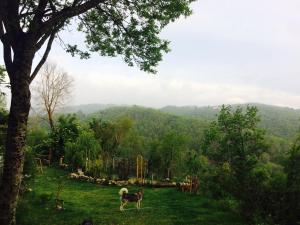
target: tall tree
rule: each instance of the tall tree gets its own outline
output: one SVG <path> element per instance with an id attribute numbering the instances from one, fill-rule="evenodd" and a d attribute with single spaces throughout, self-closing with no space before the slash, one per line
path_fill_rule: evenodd
<path id="1" fill-rule="evenodd" d="M 46 112 L 51 130 L 54 131 L 54 114 L 56 110 L 60 107 L 64 105 L 70 96 L 73 82 L 73 79 L 64 71 L 57 67 L 57 65 L 52 63 L 46 63 L 43 67 L 40 74 L 40 79 L 35 89 L 36 91 L 38 104 L 42 106 Z"/>
<path id="2" fill-rule="evenodd" d="M 175 132 L 169 132 L 163 137 L 161 145 L 161 150 L 164 161 L 164 167 L 166 174 L 165 174 L 167 178 L 170 178 L 174 175 L 172 174 L 178 165 L 178 161 L 177 161 L 180 155 L 180 150 L 183 150 L 185 147 L 186 139 L 184 136 L 180 135 Z"/>
<path id="3" fill-rule="evenodd" d="M 65 29 L 71 22 L 78 23 L 78 30 L 85 33 L 87 46 L 89 50 L 99 53 L 104 56 L 111 56 L 122 55 L 126 63 L 131 66 L 135 64 L 145 71 L 154 72 L 154 68 L 162 57 L 162 53 L 168 51 L 168 41 L 160 39 L 159 34 L 162 28 L 182 15 L 187 16 L 191 14 L 189 5 L 193 0 L 139 0 L 135 1 L 125 0 L 118 1 L 112 0 L 67 0 L 63 1 L 55 0 L 0 0 L 0 39 L 3 45 L 4 61 L 10 80 L 12 97 L 9 117 L 3 177 L 3 184 L 0 188 L 0 224 L 15 224 L 15 214 L 24 158 L 24 151 L 27 123 L 30 106 L 30 99 L 31 95 L 29 86 L 48 57 L 53 41 L 57 36 L 58 32 Z M 36 54 L 45 44 L 45 52 L 37 65 L 32 71 L 33 61 Z M 80 51 L 76 46 L 66 45 L 68 51 L 74 54 L 79 53 L 84 59 L 90 55 L 86 52 Z M 71 20 L 76 16 L 77 20 Z"/>
<path id="4" fill-rule="evenodd" d="M 223 190 L 227 192 L 237 199 L 241 204 L 241 211 L 247 219 L 247 221 L 251 223 L 256 209 L 256 199 L 251 199 L 256 190 L 257 182 L 254 186 L 252 178 L 259 161 L 260 156 L 267 151 L 268 147 L 265 141 L 264 131 L 258 128 L 259 117 L 257 115 L 257 107 L 249 107 L 244 111 L 239 106 L 235 111 L 229 106 L 223 106 L 218 116 L 218 120 L 216 122 L 212 122 L 209 129 L 205 133 L 202 147 L 204 154 L 208 156 L 218 170 L 222 171 L 218 180 Z"/>

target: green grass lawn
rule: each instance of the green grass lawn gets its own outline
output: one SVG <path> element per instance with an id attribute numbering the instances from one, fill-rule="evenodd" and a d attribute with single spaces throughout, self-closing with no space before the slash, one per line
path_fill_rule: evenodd
<path id="1" fill-rule="evenodd" d="M 159 189 L 145 188 L 142 203 L 142 209 L 138 211 L 134 209 L 135 204 L 130 203 L 124 208 L 131 209 L 123 212 L 119 212 L 119 197 L 118 192 L 121 187 L 108 187 L 67 179 L 67 172 L 56 169 L 47 168 L 42 175 L 39 175 L 28 185 L 33 191 L 25 193 L 21 198 L 17 212 L 17 224 L 22 225 L 76 225 L 88 217 L 93 220 L 95 224 L 101 224 L 114 225 L 118 224 L 141 225 L 163 225 L 172 224 L 185 225 L 189 224 L 210 225 L 239 225 L 243 224 L 239 216 L 225 209 L 217 202 L 201 195 L 195 196 L 186 193 L 182 193 L 175 189 Z M 41 195 L 55 193 L 58 185 L 58 180 L 61 176 L 64 180 L 64 188 L 61 195 L 65 202 L 65 210 L 61 211 L 56 210 L 54 206 L 54 197 L 47 202 L 41 203 Z M 128 187 L 129 191 L 137 190 L 139 187 Z"/>

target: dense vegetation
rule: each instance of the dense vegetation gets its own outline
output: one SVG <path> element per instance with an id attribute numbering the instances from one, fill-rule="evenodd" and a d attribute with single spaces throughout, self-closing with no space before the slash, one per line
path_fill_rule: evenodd
<path id="1" fill-rule="evenodd" d="M 243 104 L 241 105 L 233 105 L 233 108 L 241 107 L 245 110 L 249 106 L 255 106 L 258 110 L 258 114 L 261 120 L 258 124 L 258 126 L 266 130 L 268 133 L 276 136 L 290 139 L 295 137 L 299 129 L 300 110 L 296 110 L 291 108 L 274 106 L 261 104 Z M 221 106 L 211 107 L 194 107 L 190 106 L 182 107 L 168 106 L 161 109 L 162 111 L 170 113 L 175 115 L 186 116 L 194 118 L 200 118 L 205 120 L 212 121 L 216 119 L 219 112 L 220 112 Z"/>
<path id="2" fill-rule="evenodd" d="M 275 136 L 284 138 L 293 139 L 296 135 L 298 131 L 299 127 L 300 110 L 286 107 L 281 107 L 261 104 L 253 103 L 254 104 L 249 104 L 233 105 L 233 109 L 240 106 L 245 110 L 248 105 L 257 107 L 259 115 L 261 119 L 258 126 L 266 130 L 268 134 L 271 134 Z M 204 121 L 210 121 L 216 120 L 218 114 L 222 106 L 209 106 L 205 107 L 189 106 L 184 106 L 180 107 L 176 106 L 167 106 L 158 110 L 170 114 L 180 116 L 197 119 Z M 78 113 L 82 115 L 85 114 L 91 114 L 100 111 L 105 114 L 105 110 L 114 111 L 113 108 L 120 108 L 115 105 L 95 104 L 90 104 L 88 105 L 81 105 L 65 107 L 62 111 L 64 113 Z M 125 108 L 129 108 L 131 107 L 122 106 Z"/>
<path id="3" fill-rule="evenodd" d="M 144 171 L 146 178 L 164 181 L 168 180 L 178 182 L 183 181 L 189 175 L 200 181 L 200 195 L 213 199 L 217 202 L 223 202 L 228 209 L 239 214 L 245 220 L 244 224 L 264 224 L 293 225 L 299 223 L 300 181 L 299 138 L 287 137 L 280 132 L 276 135 L 263 128 L 262 114 L 257 107 L 224 106 L 218 109 L 216 119 L 209 119 L 199 116 L 180 116 L 148 108 L 139 107 L 113 106 L 101 111 L 86 115 L 81 112 L 76 114 L 62 114 L 57 116 L 53 130 L 49 129 L 49 125 L 37 116 L 32 116 L 29 125 L 26 159 L 24 173 L 29 174 L 33 177 L 36 172 L 34 158 L 38 157 L 53 165 L 67 164 L 69 172 L 76 171 L 79 167 L 86 174 L 96 178 L 119 180 L 125 180 L 136 176 L 136 157 L 141 154 L 146 162 Z M 28 207 L 25 203 L 36 205 L 35 195 L 28 194 L 22 207 Z M 269 117 L 279 112 L 268 112 Z M 22 214 L 20 218 L 27 218 Z"/>

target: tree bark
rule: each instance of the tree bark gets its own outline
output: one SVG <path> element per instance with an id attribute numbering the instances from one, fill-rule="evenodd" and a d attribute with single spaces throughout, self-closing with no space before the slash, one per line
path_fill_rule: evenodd
<path id="1" fill-rule="evenodd" d="M 11 84 L 11 92 L 12 96 L 8 124 L 4 164 L 2 182 L 0 189 L 0 224 L 11 225 L 16 225 L 15 215 L 18 200 L 19 188 L 22 180 L 22 176 L 25 153 L 25 147 L 27 124 L 30 107 L 30 100 L 31 96 L 29 87 L 30 81 L 30 75 L 33 57 L 34 57 L 34 52 L 28 48 L 29 46 L 23 45 L 18 51 L 14 51 L 14 60 L 9 73 Z"/>
<path id="2" fill-rule="evenodd" d="M 54 122 L 52 116 L 52 112 L 51 114 L 50 110 L 47 110 L 47 113 L 50 127 L 51 131 L 54 131 Z"/>

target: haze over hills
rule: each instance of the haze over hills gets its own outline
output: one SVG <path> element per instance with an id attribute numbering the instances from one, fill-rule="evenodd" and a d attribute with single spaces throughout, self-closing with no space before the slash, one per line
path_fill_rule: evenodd
<path id="1" fill-rule="evenodd" d="M 158 109 L 153 109 L 144 107 L 130 106 L 119 106 L 111 104 L 108 105 L 104 104 L 90 104 L 84 105 L 71 106 L 63 109 L 62 112 L 67 113 L 72 113 L 81 112 L 85 114 L 99 114 L 107 118 L 111 117 L 124 116 L 127 114 L 134 114 L 134 117 L 138 117 L 137 115 L 146 111 L 150 114 L 158 111 L 173 115 L 196 119 L 200 119 L 202 121 L 210 121 L 215 120 L 221 106 L 205 106 L 201 107 L 193 106 L 168 106 Z M 268 105 L 253 103 L 248 104 L 232 105 L 233 108 L 240 107 L 244 108 L 248 105 L 258 107 L 260 118 L 261 118 L 260 127 L 266 129 L 268 133 L 277 136 L 287 138 L 294 138 L 300 126 L 300 110 L 291 108 Z M 145 110 L 141 110 L 142 107 Z"/>
<path id="2" fill-rule="evenodd" d="M 98 104 L 87 104 L 77 105 L 67 106 L 61 109 L 60 112 L 61 113 L 76 113 L 80 111 L 85 114 L 89 114 L 102 110 L 109 108 L 111 108 L 116 106 L 118 105 L 110 104 L 102 104 L 96 103 Z"/>

